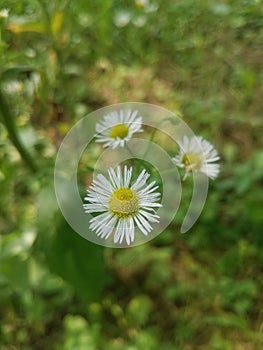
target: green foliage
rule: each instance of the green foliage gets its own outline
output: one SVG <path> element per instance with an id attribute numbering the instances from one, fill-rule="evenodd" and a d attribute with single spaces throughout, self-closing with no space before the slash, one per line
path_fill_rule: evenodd
<path id="1" fill-rule="evenodd" d="M 43 237 L 39 239 L 47 242 L 41 242 L 41 246 L 44 250 L 46 255 L 46 263 L 52 272 L 60 276 L 65 280 L 69 282 L 82 297 L 86 301 L 93 301 L 99 299 L 101 290 L 105 283 L 103 255 L 103 249 L 100 247 L 88 242 L 76 234 L 65 221 L 65 220 L 60 213 L 59 218 L 52 219 L 55 226 L 54 234 L 50 234 L 46 232 L 42 232 Z"/>
<path id="2" fill-rule="evenodd" d="M 263 320 L 262 279 L 263 249 L 262 183 L 263 179 L 262 126 L 262 73 L 263 11 L 262 1 L 183 1 L 153 0 L 146 2 L 107 0 L 94 1 L 2 0 L 0 7 L 0 256 L 0 349 L 105 350 L 173 350 L 200 349 L 204 350 L 261 349 L 263 345 L 262 328 Z M 179 228 L 187 210 L 192 193 L 191 180 L 187 178 L 179 211 L 168 229 L 149 243 L 132 249 L 120 250 L 105 249 L 90 243 L 75 233 L 65 221 L 57 207 L 53 185 L 53 169 L 57 150 L 64 136 L 74 123 L 87 113 L 103 106 L 129 100 L 154 103 L 174 111 L 180 110 L 193 130 L 215 144 L 221 156 L 221 176 L 210 184 L 209 193 L 202 215 L 189 233 L 180 236 Z M 79 182 L 82 189 L 90 182 L 89 162 L 99 155 L 99 145 L 93 145 L 88 157 L 81 161 Z M 173 154 L 173 145 L 157 136 Z"/>

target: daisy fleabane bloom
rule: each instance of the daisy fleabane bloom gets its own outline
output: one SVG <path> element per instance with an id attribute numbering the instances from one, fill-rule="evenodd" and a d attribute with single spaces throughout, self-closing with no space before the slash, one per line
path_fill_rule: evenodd
<path id="1" fill-rule="evenodd" d="M 90 187 L 87 191 L 87 195 L 85 199 L 89 204 L 82 204 L 86 213 L 98 213 L 98 215 L 90 219 L 90 224 L 89 228 L 97 234 L 100 238 L 108 239 L 112 233 L 114 235 L 113 240 L 115 244 L 121 244 L 125 240 L 128 246 L 134 241 L 135 235 L 135 227 L 139 228 L 143 235 L 147 236 L 153 229 L 151 223 L 158 223 L 160 219 L 155 210 L 162 206 L 159 202 L 161 194 L 156 191 L 158 187 L 154 181 L 147 185 L 147 181 L 150 176 L 144 169 L 133 183 L 131 180 L 133 168 L 125 166 L 123 170 L 118 166 L 116 170 L 109 168 L 108 172 L 109 180 L 101 174 L 97 175 L 97 179 L 93 181 Z"/>
<path id="2" fill-rule="evenodd" d="M 175 165 L 181 168 L 185 168 L 185 174 L 184 179 L 192 172 L 199 172 L 203 173 L 209 177 L 209 178 L 214 179 L 218 176 L 220 168 L 219 164 L 215 164 L 214 162 L 218 161 L 220 158 L 217 151 L 211 143 L 199 136 L 192 137 L 184 136 L 182 141 L 178 142 L 180 150 L 178 155 L 173 158 Z"/>
<path id="3" fill-rule="evenodd" d="M 0 18 L 7 18 L 9 14 L 9 9 L 4 8 L 0 10 Z"/>
<path id="4" fill-rule="evenodd" d="M 104 147 L 110 147 L 114 149 L 118 147 L 124 147 L 125 143 L 131 139 L 134 133 L 143 131 L 142 127 L 142 118 L 137 115 L 139 111 L 128 109 L 126 110 L 114 111 L 106 115 L 101 122 L 96 124 L 96 130 L 97 134 L 95 136 L 97 142 L 104 143 Z"/>

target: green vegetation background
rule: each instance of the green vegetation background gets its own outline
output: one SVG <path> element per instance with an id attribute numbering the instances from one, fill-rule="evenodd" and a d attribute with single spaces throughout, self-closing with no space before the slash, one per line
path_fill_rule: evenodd
<path id="1" fill-rule="evenodd" d="M 124 350 L 194 350 L 251 350 L 263 348 L 263 217 L 262 212 L 263 190 L 263 98 L 263 4 L 261 0 L 188 0 L 139 2 L 100 0 L 94 1 L 2 0 L 0 6 L 0 112 L 0 244 L 0 348 L 4 350 L 47 350 Z M 169 228 L 153 241 L 133 249 L 115 250 L 95 246 L 71 231 L 58 211 L 53 188 L 53 166 L 57 150 L 63 137 L 73 124 L 86 114 L 106 105 L 128 101 L 153 103 L 181 113 L 193 130 L 214 143 L 222 157 L 220 178 L 211 183 L 205 208 L 196 225 L 184 236 L 178 232 L 187 207 L 183 202 L 176 218 Z M 84 164 L 81 170 L 84 178 L 88 171 Z M 90 157 L 96 157 L 97 145 Z"/>

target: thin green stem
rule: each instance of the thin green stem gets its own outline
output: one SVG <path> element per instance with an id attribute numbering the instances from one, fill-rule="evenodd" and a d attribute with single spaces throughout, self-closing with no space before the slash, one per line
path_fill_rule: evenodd
<path id="1" fill-rule="evenodd" d="M 173 173 L 177 168 L 178 167 L 171 167 L 173 168 L 166 169 L 162 171 L 161 172 L 162 175 L 165 174 Z M 189 172 L 187 171 L 185 171 L 185 173 L 183 177 L 182 181 L 185 181 L 189 175 Z"/>
<path id="2" fill-rule="evenodd" d="M 127 144 L 127 142 L 125 142 L 125 147 L 128 151 L 132 157 L 136 158 L 135 154 L 134 154 Z"/>
<path id="3" fill-rule="evenodd" d="M 155 134 L 157 131 L 157 129 L 154 129 L 152 132 L 148 141 L 148 143 L 146 147 L 145 151 L 142 158 L 144 159 L 148 152 L 151 145 L 152 140 L 153 141 Z"/>
<path id="4" fill-rule="evenodd" d="M 65 94 L 60 95 L 59 101 L 56 96 L 58 96 L 57 92 L 60 90 L 60 86 L 64 84 L 66 77 L 64 71 L 64 64 L 67 50 L 63 51 L 58 34 L 52 30 L 52 26 L 56 12 L 53 15 L 49 9 L 49 4 L 42 0 L 37 0 L 39 4 L 40 8 L 42 12 L 42 16 L 45 27 L 46 35 L 51 49 L 55 53 L 56 61 L 54 65 L 54 72 L 55 78 L 52 84 L 52 91 L 51 89 L 52 98 L 56 101 L 61 105 L 62 105 L 65 112 L 70 111 L 72 107 L 68 99 Z M 61 11 L 66 12 L 68 4 L 71 0 L 65 0 L 59 5 L 58 10 Z"/>
<path id="5" fill-rule="evenodd" d="M 28 167 L 32 172 L 37 172 L 38 168 L 32 157 L 30 155 L 27 150 L 24 146 L 20 138 L 16 128 L 10 108 L 0 87 L 0 115 L 3 122 L 8 132 L 10 139 L 17 150 Z"/>
<path id="6" fill-rule="evenodd" d="M 53 49 L 57 57 L 58 63 L 59 63 L 58 67 L 60 70 L 63 64 L 62 56 L 60 51 L 59 46 L 55 37 L 53 34 L 52 30 L 51 26 L 52 28 L 51 18 L 49 13 L 47 7 L 43 1 L 44 0 L 38 0 L 38 2 L 40 5 L 43 15 L 43 17 L 45 24 L 46 31 L 48 35 Z"/>
<path id="7" fill-rule="evenodd" d="M 149 149 L 157 131 L 159 130 L 162 131 L 162 130 L 158 128 L 162 124 L 168 120 L 172 122 L 173 124 L 176 123 L 176 119 L 175 121 L 172 117 L 167 116 L 158 123 L 157 124 L 154 128 L 154 130 L 152 132 L 148 141 L 148 143 L 146 147 L 145 151 L 143 155 L 143 159 L 147 154 Z"/>
<path id="8" fill-rule="evenodd" d="M 94 172 L 98 172 L 103 173 L 105 170 L 95 168 L 89 165 L 86 165 L 86 168 L 91 171 Z"/>
<path id="9" fill-rule="evenodd" d="M 164 174 L 166 174 L 171 173 L 175 171 L 177 168 L 175 167 L 174 167 L 161 171 L 162 176 Z"/>

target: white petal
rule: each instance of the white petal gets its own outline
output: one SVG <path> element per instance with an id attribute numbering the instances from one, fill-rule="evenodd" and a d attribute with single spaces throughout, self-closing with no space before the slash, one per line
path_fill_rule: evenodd
<path id="1" fill-rule="evenodd" d="M 125 233 L 124 227 L 125 223 L 125 220 L 121 219 L 118 222 L 116 230 L 114 236 L 114 241 L 115 245 L 117 243 L 121 244 L 122 241 Z"/>

